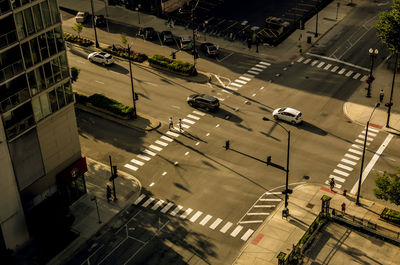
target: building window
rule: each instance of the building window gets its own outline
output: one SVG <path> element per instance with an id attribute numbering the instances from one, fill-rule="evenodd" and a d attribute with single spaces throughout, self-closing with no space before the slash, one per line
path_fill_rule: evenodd
<path id="1" fill-rule="evenodd" d="M 35 33 L 35 29 L 33 20 L 32 13 L 30 8 L 28 8 L 23 11 L 25 19 L 25 22 L 27 27 L 28 35 Z"/>
<path id="2" fill-rule="evenodd" d="M 22 12 L 20 12 L 15 14 L 15 19 L 17 30 L 18 36 L 20 40 L 24 39 L 26 36 L 26 32 L 25 28 L 24 21 L 22 14 Z"/>
<path id="3" fill-rule="evenodd" d="M 54 23 L 58 23 L 60 22 L 60 18 L 59 9 L 58 11 L 56 0 L 49 0 L 50 7 L 53 20 Z"/>
<path id="4" fill-rule="evenodd" d="M 51 114 L 52 113 L 51 110 L 50 104 L 49 97 L 47 93 L 43 93 L 45 94 L 40 95 L 40 103 L 42 112 L 44 117 L 45 117 Z"/>
<path id="5" fill-rule="evenodd" d="M 26 69 L 27 69 L 33 66 L 33 61 L 31 55 L 31 51 L 30 49 L 29 42 L 28 42 L 21 44 L 21 48 L 23 52 L 25 65 Z"/>
<path id="6" fill-rule="evenodd" d="M 43 29 L 43 23 L 40 8 L 40 4 L 33 6 L 33 14 L 35 21 L 36 32 L 37 31 L 39 31 Z"/>
<path id="7" fill-rule="evenodd" d="M 42 11 L 45 24 L 45 27 L 50 27 L 52 24 L 51 19 L 51 15 L 49 9 L 49 7 L 47 1 L 45 1 L 40 4 Z"/>
<path id="8" fill-rule="evenodd" d="M 58 52 L 60 52 L 64 50 L 65 50 L 65 44 L 63 40 L 63 36 L 62 31 L 60 25 L 58 28 L 57 26 L 54 30 L 56 42 Z"/>
<path id="9" fill-rule="evenodd" d="M 55 90 L 53 90 L 48 93 L 49 97 L 49 98 L 51 109 L 52 112 L 56 112 L 58 110 L 58 106 L 57 101 Z"/>
<path id="10" fill-rule="evenodd" d="M 5 129 L 8 139 L 10 139 L 20 134 L 31 127 L 35 124 L 33 116 L 33 112 L 31 102 L 28 102 L 14 110 L 7 113 L 3 115 L 4 125 Z"/>
<path id="11" fill-rule="evenodd" d="M 43 34 L 38 37 L 38 40 L 41 53 L 42 59 L 43 60 L 47 59 L 49 56 L 47 44 L 46 39 L 46 34 Z"/>
<path id="12" fill-rule="evenodd" d="M 59 108 L 61 108 L 65 106 L 66 105 L 65 100 L 64 91 L 63 86 L 59 86 L 61 87 L 56 88 L 56 92 L 59 105 Z"/>
<path id="13" fill-rule="evenodd" d="M 72 102 L 74 102 L 74 97 L 72 89 L 70 82 L 69 82 L 64 85 L 65 96 L 66 98 L 66 103 L 68 104 Z"/>
<path id="14" fill-rule="evenodd" d="M 32 52 L 33 59 L 33 63 L 36 64 L 41 61 L 40 54 L 39 45 L 38 47 L 37 39 L 35 38 L 31 40 L 30 39 L 30 43 Z"/>
<path id="15" fill-rule="evenodd" d="M 62 73 L 62 77 L 65 78 L 70 77 L 70 74 L 68 66 L 67 61 L 66 53 L 65 52 L 59 57 L 60 61 L 60 64 Z"/>
<path id="16" fill-rule="evenodd" d="M 0 104 L 1 112 L 5 112 L 30 98 L 30 94 L 28 89 L 26 77 L 25 75 L 22 75 L 10 81 L 0 87 L 0 98 L 1 106 Z"/>
<path id="17" fill-rule="evenodd" d="M 62 78 L 61 73 L 61 69 L 59 65 L 59 58 L 57 57 L 58 58 L 54 58 L 51 62 L 52 67 L 53 71 L 53 75 L 54 75 L 55 82 L 57 82 L 61 81 Z"/>
<path id="18" fill-rule="evenodd" d="M 11 2 L 14 9 L 15 9 L 21 6 L 20 0 L 12 0 Z"/>
<path id="19" fill-rule="evenodd" d="M 49 48 L 50 56 L 51 56 L 57 53 L 56 45 L 55 41 L 54 34 L 53 30 L 51 30 L 46 33 L 47 37 L 48 44 Z"/>
<path id="20" fill-rule="evenodd" d="M 54 84 L 54 82 L 51 66 L 49 61 L 48 63 L 44 64 L 43 67 L 46 80 L 46 83 L 48 87 L 49 87 Z"/>

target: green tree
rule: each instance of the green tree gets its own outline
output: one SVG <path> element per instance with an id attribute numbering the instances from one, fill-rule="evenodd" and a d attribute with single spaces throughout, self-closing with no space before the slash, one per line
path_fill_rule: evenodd
<path id="1" fill-rule="evenodd" d="M 379 199 L 383 200 L 388 201 L 396 205 L 400 205 L 400 170 L 399 168 L 395 174 L 389 174 L 385 171 L 382 176 L 378 176 L 375 180 L 376 187 L 373 191 L 375 196 Z"/>
<path id="2" fill-rule="evenodd" d="M 377 35 L 381 40 L 391 51 L 395 53 L 400 51 L 400 0 L 393 0 L 393 4 L 391 10 L 380 13 L 379 19 L 376 25 Z"/>
<path id="3" fill-rule="evenodd" d="M 126 46 L 128 41 L 127 40 L 126 34 L 124 33 L 122 33 L 120 34 L 121 38 L 121 43 Z"/>
<path id="4" fill-rule="evenodd" d="M 77 31 L 77 33 L 80 38 L 80 35 L 83 29 L 83 25 L 80 23 L 75 23 L 73 27 L 72 28 L 76 33 Z"/>
<path id="5" fill-rule="evenodd" d="M 80 71 L 81 70 L 75 67 L 71 67 L 71 81 L 72 83 L 76 81 L 77 81 Z"/>

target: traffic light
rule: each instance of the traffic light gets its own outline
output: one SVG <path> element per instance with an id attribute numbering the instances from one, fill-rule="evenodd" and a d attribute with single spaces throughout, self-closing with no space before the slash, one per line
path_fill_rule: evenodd
<path id="1" fill-rule="evenodd" d="M 270 165 L 271 163 L 271 156 L 268 156 L 267 159 L 267 165 Z"/>
<path id="2" fill-rule="evenodd" d="M 139 100 L 137 99 L 139 98 L 137 93 L 134 93 L 135 97 L 135 100 Z"/>
<path id="3" fill-rule="evenodd" d="M 282 191 L 282 194 L 287 194 L 285 193 L 289 194 L 292 194 L 293 190 L 289 189 Z"/>
<path id="4" fill-rule="evenodd" d="M 109 181 L 113 181 L 114 179 L 118 177 L 118 175 L 117 166 L 112 166 L 111 178 L 110 176 Z"/>

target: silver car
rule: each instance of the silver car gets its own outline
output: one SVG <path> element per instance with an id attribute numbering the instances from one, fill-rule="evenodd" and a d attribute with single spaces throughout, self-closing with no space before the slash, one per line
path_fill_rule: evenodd
<path id="1" fill-rule="evenodd" d="M 272 114 L 275 120 L 279 120 L 278 119 L 282 120 L 287 121 L 293 124 L 298 124 L 302 122 L 303 121 L 302 114 L 301 112 L 295 109 L 287 107 L 283 107 L 285 108 L 281 108 L 275 109 L 272 113 Z"/>
<path id="2" fill-rule="evenodd" d="M 93 52 L 88 55 L 88 59 L 90 62 L 94 62 L 102 64 L 103 66 L 113 64 L 114 62 L 114 58 L 109 54 L 105 52 Z"/>

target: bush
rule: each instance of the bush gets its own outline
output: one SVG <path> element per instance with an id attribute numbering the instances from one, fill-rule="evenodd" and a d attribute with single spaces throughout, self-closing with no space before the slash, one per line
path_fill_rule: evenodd
<path id="1" fill-rule="evenodd" d="M 90 46 L 94 44 L 94 42 L 88 39 L 82 38 L 78 36 L 68 33 L 64 33 L 64 35 L 65 41 L 78 44 L 82 46 L 86 47 Z"/>
<path id="2" fill-rule="evenodd" d="M 126 51 L 126 49 L 119 45 L 114 47 L 116 48 L 113 50 L 112 46 L 108 46 L 107 48 L 103 48 L 102 50 L 115 56 L 117 56 L 123 58 L 128 59 L 128 54 Z M 148 56 L 146 54 L 134 52 L 135 51 L 131 50 L 131 60 L 137 62 L 141 63 L 147 60 L 148 58 Z"/>
<path id="3" fill-rule="evenodd" d="M 101 108 L 111 112 L 118 115 L 125 116 L 130 116 L 133 114 L 133 110 L 134 110 L 132 106 L 128 106 L 121 103 L 113 99 L 111 99 L 101 94 L 94 94 L 88 97 L 88 102 L 90 102 L 93 106 Z"/>
<path id="4" fill-rule="evenodd" d="M 187 62 L 184 62 L 177 60 L 172 59 L 156 54 L 149 58 L 148 59 L 149 63 L 153 63 L 153 64 L 168 68 L 169 70 L 186 74 L 194 74 L 194 65 Z"/>
<path id="5" fill-rule="evenodd" d="M 382 212 L 381 217 L 382 218 L 390 222 L 391 222 L 395 223 L 400 224 L 400 212 L 395 210 L 390 210 L 392 209 L 384 208 L 386 209 Z"/>

